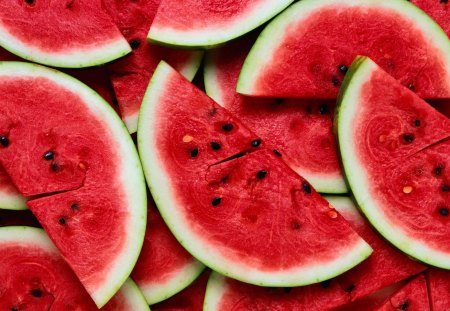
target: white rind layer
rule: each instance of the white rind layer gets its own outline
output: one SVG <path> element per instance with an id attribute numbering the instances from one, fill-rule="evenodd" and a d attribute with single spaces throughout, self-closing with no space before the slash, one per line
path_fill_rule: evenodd
<path id="1" fill-rule="evenodd" d="M 150 29 L 148 36 L 149 40 L 160 44 L 183 47 L 194 48 L 211 48 L 241 36 L 256 28 L 272 18 L 289 6 L 295 0 L 265 0 L 265 2 L 260 3 L 258 7 L 247 12 L 242 16 L 224 25 L 210 25 L 209 27 L 200 29 L 189 29 L 183 30 L 166 27 L 158 27 L 157 23 L 158 15 L 156 15 L 155 22 Z"/>
<path id="2" fill-rule="evenodd" d="M 144 239 L 146 224 L 147 206 L 145 182 L 139 158 L 134 144 L 125 126 L 112 108 L 101 96 L 81 82 L 70 76 L 56 70 L 33 64 L 18 62 L 0 62 L 0 78 L 5 75 L 9 78 L 18 77 L 40 77 L 45 78 L 79 96 L 85 103 L 90 116 L 99 119 L 110 132 L 112 137 L 117 137 L 116 143 L 117 158 L 121 160 L 117 165 L 120 183 L 129 208 L 129 217 L 125 226 L 126 235 L 123 249 L 119 256 L 112 261 L 110 270 L 104 277 L 104 281 L 96 288 L 87 289 L 93 299 L 99 307 L 103 306 L 119 289 L 129 276 L 138 258 Z"/>
<path id="3" fill-rule="evenodd" d="M 225 277 L 215 272 L 212 272 L 209 278 L 207 285 L 206 291 L 203 308 L 203 311 L 220 311 L 220 305 L 224 296 L 227 292 L 228 288 Z"/>
<path id="4" fill-rule="evenodd" d="M 143 294 L 138 287 L 131 279 L 127 279 L 120 289 L 120 291 L 125 298 L 127 310 L 134 311 L 150 311 L 149 305 L 147 303 Z"/>
<path id="5" fill-rule="evenodd" d="M 402 251 L 415 258 L 425 263 L 445 269 L 450 269 L 450 254 L 442 252 L 408 236 L 402 229 L 396 226 L 383 212 L 379 207 L 379 203 L 370 190 L 374 188 L 367 173 L 365 166 L 361 161 L 355 148 L 360 142 L 355 141 L 355 137 L 352 126 L 358 116 L 358 105 L 361 101 L 361 94 L 363 85 L 370 80 L 372 73 L 379 68 L 370 59 L 363 57 L 359 57 L 354 63 L 347 74 L 338 99 L 338 108 L 335 123 L 337 127 L 338 140 L 345 174 L 357 203 L 372 225 L 389 241 Z"/>
<path id="6" fill-rule="evenodd" d="M 165 170 L 165 159 L 161 158 L 156 141 L 157 112 L 160 108 L 160 104 L 166 91 L 166 86 L 174 72 L 172 68 L 164 62 L 161 62 L 154 74 L 144 99 L 140 114 L 138 133 L 138 145 L 147 181 L 159 210 L 166 223 L 179 242 L 195 257 L 209 267 L 222 274 L 251 284 L 267 286 L 300 286 L 327 280 L 348 270 L 364 260 L 371 254 L 372 250 L 369 245 L 361 239 L 342 251 L 335 259 L 325 263 L 312 264 L 306 267 L 288 269 L 280 271 L 263 271 L 248 265 L 242 265 L 218 252 L 216 247 L 209 242 L 207 238 L 189 229 L 189 221 L 180 211 L 178 200 L 171 183 L 171 177 Z"/>
<path id="7" fill-rule="evenodd" d="M 26 199 L 21 195 L 19 193 L 15 193 L 5 192 L 0 191 L 0 209 L 19 210 L 23 210 L 27 209 L 26 203 Z"/>

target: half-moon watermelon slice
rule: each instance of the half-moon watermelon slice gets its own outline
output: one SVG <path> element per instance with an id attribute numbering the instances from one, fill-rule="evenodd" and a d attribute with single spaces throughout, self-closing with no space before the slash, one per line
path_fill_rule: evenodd
<path id="1" fill-rule="evenodd" d="M 436 311 L 442 311 L 450 309 L 450 271 L 443 270 L 439 269 L 429 269 L 426 273 L 426 277 L 428 285 L 429 296 L 430 300 L 431 310 Z"/>
<path id="2" fill-rule="evenodd" d="M 2 255 L 0 259 L 0 276 L 2 280 L 0 287 L 0 298 L 2 310 L 77 310 L 90 311 L 99 310 L 75 275 L 46 235 L 42 229 L 27 227 L 2 227 L 0 231 L 0 246 L 2 250 Z M 144 298 L 137 287 L 131 280 L 127 280 L 116 294 L 101 310 L 109 311 L 126 311 L 133 310 L 140 311 L 149 310 Z"/>
<path id="3" fill-rule="evenodd" d="M 439 24 L 450 38 L 450 5 L 448 0 L 410 0 L 411 3 L 413 3 L 424 11 L 429 15 Z"/>
<path id="4" fill-rule="evenodd" d="M 138 143 L 146 177 L 158 208 L 169 227 L 183 246 L 198 259 L 208 266 L 221 273 L 246 282 L 268 286 L 290 286 L 311 284 L 331 278 L 351 268 L 366 258 L 371 252 L 371 248 L 354 232 L 346 221 L 311 187 L 309 183 L 293 171 L 272 151 L 266 149 L 250 152 L 262 142 L 239 121 L 185 79 L 163 61 L 155 73 L 145 97 L 139 118 Z"/>
<path id="5" fill-rule="evenodd" d="M 293 5 L 270 23 L 263 31 L 247 57 L 238 81 L 237 89 L 239 93 L 256 96 L 336 98 L 346 72 L 356 55 L 368 56 L 395 78 L 424 98 L 450 98 L 450 41 L 440 27 L 426 14 L 408 1 L 400 0 L 340 0 L 303 0 Z"/>
<path id="6" fill-rule="evenodd" d="M 450 204 L 450 139 L 444 140 L 450 136 L 450 121 L 381 69 L 368 58 L 362 57 L 356 59 L 347 76 L 340 95 L 336 126 L 344 170 L 352 191 L 362 210 L 374 227 L 388 240 L 404 252 L 426 263 L 440 267 L 450 269 L 450 229 L 448 225 Z"/>
<path id="7" fill-rule="evenodd" d="M 332 132 L 332 124 L 335 100 L 296 100 L 251 98 L 236 93 L 236 84 L 243 62 L 255 40 L 253 36 L 249 36 L 218 49 L 208 51 L 204 69 L 205 85 L 207 94 L 241 120 L 253 131 L 266 141 L 268 147 L 278 150 L 282 155 L 285 162 L 295 171 L 307 179 L 319 193 L 344 193 L 348 191 L 339 164 L 335 139 Z"/>
<path id="8" fill-rule="evenodd" d="M 167 45 L 190 47 L 213 47 L 239 37 L 263 24 L 283 10 L 295 0 L 249 0 L 245 1 L 237 0 L 216 1 L 204 0 L 165 0 L 162 1 L 148 35 L 149 40 L 155 42 Z"/>
<path id="9" fill-rule="evenodd" d="M 55 1 L 47 0 L 27 0 L 23 1 L 0 1 L 0 46 L 23 58 L 36 62 L 56 67 L 85 67 L 99 65 L 121 57 L 131 51 L 130 47 L 108 15 L 103 9 L 100 0 Z"/>
<path id="10" fill-rule="evenodd" d="M 0 161 L 22 194 L 38 196 L 26 202 L 30 208 L 99 307 L 112 297 L 129 275 L 138 257 L 143 241 L 146 222 L 146 190 L 139 159 L 133 142 L 122 122 L 110 106 L 97 94 L 79 81 L 62 73 L 36 65 L 16 62 L 2 62 L 0 66 L 0 95 L 2 102 L 0 109 Z"/>

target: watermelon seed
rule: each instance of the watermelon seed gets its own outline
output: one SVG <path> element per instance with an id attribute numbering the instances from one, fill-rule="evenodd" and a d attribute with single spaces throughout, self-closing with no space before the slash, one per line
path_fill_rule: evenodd
<path id="1" fill-rule="evenodd" d="M 346 292 L 350 293 L 354 290 L 356 286 L 353 284 L 350 285 L 346 288 L 345 289 Z"/>
<path id="2" fill-rule="evenodd" d="M 74 210 L 78 210 L 79 209 L 79 205 L 77 203 L 73 203 L 72 205 L 71 203 L 71 209 Z"/>
<path id="3" fill-rule="evenodd" d="M 299 230 L 301 226 L 299 222 L 297 221 L 293 221 L 291 224 L 291 228 L 294 230 Z"/>
<path id="4" fill-rule="evenodd" d="M 409 83 L 407 87 L 409 87 L 407 88 L 413 91 L 415 90 L 415 87 L 413 83 L 410 83 L 410 85 Z"/>
<path id="5" fill-rule="evenodd" d="M 339 80 L 335 77 L 333 77 L 331 81 L 333 85 L 334 86 L 338 86 L 339 84 Z"/>
<path id="6" fill-rule="evenodd" d="M 130 45 L 132 49 L 136 49 L 141 45 L 141 41 L 138 39 L 133 39 L 130 41 Z"/>
<path id="7" fill-rule="evenodd" d="M 327 114 L 328 112 L 328 106 L 325 104 L 321 104 L 323 105 L 320 105 L 319 109 L 319 113 L 322 115 Z"/>
<path id="8" fill-rule="evenodd" d="M 211 146 L 213 150 L 217 150 L 216 151 L 221 149 L 221 147 L 220 143 L 216 142 L 212 141 L 214 142 L 211 142 Z"/>
<path id="9" fill-rule="evenodd" d="M 339 71 L 344 75 L 347 73 L 348 69 L 349 68 L 345 65 L 341 64 L 338 66 Z"/>
<path id="10" fill-rule="evenodd" d="M 266 177 L 267 173 L 267 171 L 265 170 L 260 170 L 256 175 L 257 179 L 264 179 Z"/>
<path id="11" fill-rule="evenodd" d="M 308 183 L 304 182 L 302 188 L 303 186 L 303 191 L 304 191 L 309 194 L 310 194 L 312 190 L 311 191 L 311 187 Z"/>
<path id="12" fill-rule="evenodd" d="M 51 160 L 55 159 L 54 158 L 54 152 L 52 151 L 48 151 L 44 153 L 43 158 L 48 161 Z"/>
<path id="13" fill-rule="evenodd" d="M 257 147 L 261 144 L 262 140 L 261 142 L 261 139 L 255 139 L 257 140 L 253 140 L 251 144 L 252 146 L 256 148 Z"/>
<path id="14" fill-rule="evenodd" d="M 64 217 L 60 217 L 62 218 L 59 218 L 58 222 L 60 223 L 58 224 L 65 225 L 66 223 L 66 221 Z"/>
<path id="15" fill-rule="evenodd" d="M 446 184 L 444 184 L 441 188 L 442 192 L 449 192 L 450 190 L 450 186 Z"/>
<path id="16" fill-rule="evenodd" d="M 403 140 L 407 143 L 412 143 L 414 140 L 414 135 L 409 133 L 403 135 Z"/>
<path id="17" fill-rule="evenodd" d="M 51 165 L 51 169 L 53 172 L 57 172 L 61 169 L 60 168 L 59 164 L 55 163 L 52 163 Z"/>
<path id="18" fill-rule="evenodd" d="M 321 281 L 321 286 L 324 288 L 328 288 L 330 285 L 331 281 L 330 280 L 326 280 L 322 282 Z"/>
<path id="19" fill-rule="evenodd" d="M 25 0 L 25 2 L 29 5 L 33 5 L 34 4 L 34 0 Z"/>
<path id="20" fill-rule="evenodd" d="M 421 121 L 419 119 L 415 119 L 417 120 L 413 120 L 415 121 L 413 122 L 415 127 L 420 127 L 421 125 Z"/>
<path id="21" fill-rule="evenodd" d="M 405 186 L 404 188 L 403 186 L 403 193 L 408 194 L 412 192 L 413 191 L 413 187 L 409 186 Z"/>
<path id="22" fill-rule="evenodd" d="M 190 153 L 191 157 L 197 157 L 199 153 L 199 152 L 198 148 L 193 148 L 195 149 L 192 149 Z"/>
<path id="23" fill-rule="evenodd" d="M 225 123 L 227 124 L 222 125 L 222 130 L 226 132 L 228 132 L 232 131 L 234 127 L 233 124 L 229 123 Z"/>
<path id="24" fill-rule="evenodd" d="M 212 206 L 218 206 L 221 202 L 222 198 L 220 197 L 215 197 L 211 202 Z"/>
<path id="25" fill-rule="evenodd" d="M 409 302 L 407 299 L 404 303 L 399 306 L 400 310 L 406 310 L 409 306 Z"/>
<path id="26" fill-rule="evenodd" d="M 434 173 L 436 176 L 440 176 L 442 173 L 443 168 L 442 166 L 438 166 L 434 169 Z"/>
<path id="27" fill-rule="evenodd" d="M 5 136 L 0 136 L 0 144 L 4 147 L 8 147 L 10 142 L 9 143 L 9 139 Z"/>
<path id="28" fill-rule="evenodd" d="M 32 296 L 36 297 L 37 298 L 43 297 L 42 296 L 42 291 L 39 289 L 32 289 L 31 292 Z"/>
<path id="29" fill-rule="evenodd" d="M 279 157 L 282 157 L 282 155 L 278 150 L 274 149 L 273 151 L 275 154 L 276 155 Z"/>
<path id="30" fill-rule="evenodd" d="M 449 209 L 445 207 L 441 207 L 440 209 L 439 207 L 439 211 L 440 215 L 447 217 L 449 214 Z"/>

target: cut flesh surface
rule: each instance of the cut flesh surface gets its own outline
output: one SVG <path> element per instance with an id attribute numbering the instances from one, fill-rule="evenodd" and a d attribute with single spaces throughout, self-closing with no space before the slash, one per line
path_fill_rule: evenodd
<path id="1" fill-rule="evenodd" d="M 448 214 L 450 199 L 449 185 L 450 177 L 450 139 L 445 140 L 450 134 L 450 120 L 435 110 L 409 90 L 399 84 L 367 58 L 358 58 L 352 66 L 345 81 L 340 97 L 336 125 L 344 169 L 352 191 L 362 210 L 374 227 L 388 240 L 405 253 L 429 264 L 444 268 L 450 269 L 450 231 Z"/>
<path id="2" fill-rule="evenodd" d="M 362 0 L 358 1 L 350 0 L 302 0 L 289 8 L 270 23 L 261 34 L 246 60 L 239 78 L 237 89 L 239 93 L 256 96 L 336 98 L 344 76 L 353 59 L 358 55 L 368 56 L 395 78 L 424 98 L 450 98 L 450 41 L 440 27 L 422 11 L 407 1 L 401 0 Z"/>
<path id="3" fill-rule="evenodd" d="M 268 99 L 246 97 L 235 92 L 236 84 L 243 63 L 254 41 L 254 36 L 250 36 L 229 44 L 224 47 L 209 51 L 205 63 L 205 86 L 207 94 L 238 118 L 265 141 L 268 148 L 275 149 L 283 155 L 283 160 L 295 171 L 307 179 L 319 193 L 345 193 L 347 190 L 338 160 L 337 148 L 332 131 L 332 122 L 335 100 L 310 100 Z"/>
<path id="4" fill-rule="evenodd" d="M 149 40 L 168 45 L 192 47 L 210 47 L 218 45 L 243 35 L 259 26 L 276 15 L 293 2 L 293 0 L 249 0 L 245 1 L 237 0 L 216 1 L 202 0 L 166 0 L 161 3 L 153 24 L 148 35 Z"/>
<path id="5" fill-rule="evenodd" d="M 5 227 L 0 229 L 0 244 L 2 251 L 2 256 L 0 260 L 0 276 L 3 281 L 0 285 L 0 298 L 2 310 L 80 310 L 91 311 L 98 310 L 96 305 L 65 261 L 48 238 L 42 229 L 27 227 Z M 123 311 L 134 310 L 139 311 L 150 310 L 139 290 L 131 280 L 127 280 L 120 289 L 102 309 L 108 311 Z"/>
<path id="6" fill-rule="evenodd" d="M 0 108 L 0 135 L 7 138 L 8 144 L 0 147 L 0 161 L 22 194 L 40 196 L 31 200 L 27 204 L 98 305 L 102 306 L 119 288 L 131 272 L 142 245 L 146 220 L 146 199 L 145 186 L 139 160 L 133 142 L 118 116 L 100 96 L 80 82 L 62 73 L 36 65 L 16 62 L 2 62 L 0 66 L 0 92 L 3 104 Z M 41 116 L 39 124 L 35 122 L 37 116 Z"/>
<path id="7" fill-rule="evenodd" d="M 156 203 L 169 227 L 186 249 L 202 262 L 223 274 L 254 284 L 270 286 L 282 286 L 305 285 L 328 279 L 349 269 L 365 259 L 371 252 L 370 247 L 356 234 L 339 214 L 301 177 L 294 172 L 273 152 L 266 149 L 252 152 L 228 161 L 229 157 L 257 147 L 261 143 L 246 127 L 197 89 L 165 63 L 161 63 L 152 79 L 141 110 L 138 138 L 140 152 L 148 182 Z"/>
<path id="8" fill-rule="evenodd" d="M 437 269 L 429 269 L 426 273 L 426 277 L 428 285 L 429 295 L 430 300 L 431 310 L 436 311 L 444 310 L 448 310 L 450 306 L 450 271 L 443 270 Z"/>
<path id="9" fill-rule="evenodd" d="M 0 1 L 0 45 L 23 58 L 36 62 L 56 67 L 84 67 L 102 64 L 118 58 L 130 52 L 130 47 L 108 15 L 102 8 L 100 0 L 56 1 L 46 0 L 42 1 Z"/>

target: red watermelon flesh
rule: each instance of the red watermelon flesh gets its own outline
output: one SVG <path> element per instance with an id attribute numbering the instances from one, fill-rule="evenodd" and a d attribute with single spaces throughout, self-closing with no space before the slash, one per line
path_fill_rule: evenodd
<path id="1" fill-rule="evenodd" d="M 161 0 L 128 1 L 130 0 L 102 0 L 105 9 L 119 28 L 124 36 L 133 48 L 133 52 L 129 55 L 107 66 L 111 72 L 111 79 L 117 98 L 121 115 L 127 126 L 132 133 L 136 131 L 138 112 L 147 86 L 154 71 L 161 60 L 166 61 L 187 76 L 192 79 L 200 63 L 201 52 L 191 51 L 176 50 L 147 43 L 146 39 L 148 31 L 156 13 Z"/>
<path id="2" fill-rule="evenodd" d="M 41 227 L 41 226 L 35 216 L 28 210 L 6 210 L 0 209 L 0 227 L 9 226 L 24 226 Z"/>
<path id="3" fill-rule="evenodd" d="M 207 94 L 237 117 L 253 131 L 266 141 L 266 147 L 278 150 L 283 156 L 283 160 L 295 171 L 308 179 L 317 191 L 327 193 L 341 193 L 347 191 L 338 160 L 336 143 L 332 131 L 332 124 L 335 101 L 268 99 L 246 97 L 235 92 L 236 84 L 243 63 L 254 41 L 254 35 L 240 40 L 208 53 L 205 65 L 205 82 Z"/>
<path id="4" fill-rule="evenodd" d="M 424 11 L 429 15 L 439 24 L 450 38 L 450 5 L 448 0 L 409 0 Z"/>
<path id="5" fill-rule="evenodd" d="M 310 0 L 297 2 L 270 23 L 263 32 L 250 53 L 239 79 L 238 92 L 255 96 L 336 98 L 347 69 L 357 55 L 368 56 L 395 78 L 424 98 L 450 98 L 450 44 L 447 38 L 431 20 L 414 6 L 405 1 L 375 1 L 365 0 L 356 2 L 352 0 L 338 1 L 318 1 Z"/>
<path id="6" fill-rule="evenodd" d="M 410 281 L 403 287 L 391 296 L 383 305 L 376 309 L 378 311 L 395 311 L 399 310 L 418 311 L 426 311 L 430 310 L 430 306 L 428 296 L 427 284 L 424 275 L 419 275 Z"/>
<path id="7" fill-rule="evenodd" d="M 445 311 L 450 309 L 450 272 L 445 270 L 437 269 L 429 269 L 426 273 L 426 275 L 428 286 L 430 302 L 431 306 L 431 310 L 436 311 Z"/>
<path id="8" fill-rule="evenodd" d="M 208 279 L 210 275 L 210 271 L 206 270 L 189 286 L 185 289 L 179 293 L 172 297 L 164 301 L 157 304 L 152 305 L 150 310 L 154 311 L 202 311 Z"/>

